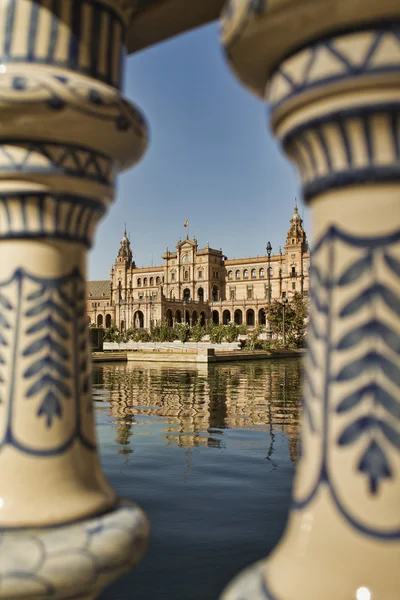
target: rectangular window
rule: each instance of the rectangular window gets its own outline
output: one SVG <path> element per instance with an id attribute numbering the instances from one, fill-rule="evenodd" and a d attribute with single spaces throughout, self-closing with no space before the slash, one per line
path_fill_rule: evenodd
<path id="1" fill-rule="evenodd" d="M 253 289 L 252 287 L 248 287 L 247 290 L 247 299 L 253 299 Z"/>
<path id="2" fill-rule="evenodd" d="M 175 280 L 175 273 L 172 273 L 171 276 L 171 280 Z"/>
<path id="3" fill-rule="evenodd" d="M 229 292 L 230 300 L 235 300 L 235 288 L 230 288 Z"/>
<path id="4" fill-rule="evenodd" d="M 296 267 L 292 267 L 291 270 L 291 274 L 292 276 L 296 276 Z"/>
<path id="5" fill-rule="evenodd" d="M 282 292 L 282 298 L 286 298 L 286 292 Z"/>
<path id="6" fill-rule="evenodd" d="M 294 281 L 292 284 L 292 290 L 296 290 L 296 284 Z"/>

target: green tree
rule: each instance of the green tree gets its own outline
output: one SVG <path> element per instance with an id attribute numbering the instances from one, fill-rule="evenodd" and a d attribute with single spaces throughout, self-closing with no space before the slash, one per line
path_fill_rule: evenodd
<path id="1" fill-rule="evenodd" d="M 219 324 L 219 325 L 215 324 L 211 324 L 208 326 L 207 333 L 210 338 L 210 342 L 213 343 L 222 343 L 223 340 L 225 335 L 225 326 Z"/>
<path id="2" fill-rule="evenodd" d="M 228 324 L 230 325 L 225 326 L 224 332 L 224 336 L 226 341 L 231 343 L 237 341 L 239 334 L 239 330 L 238 326 L 233 323 Z"/>
<path id="3" fill-rule="evenodd" d="M 200 321 L 198 321 L 191 329 L 190 333 L 191 339 L 195 342 L 200 342 L 206 332 L 205 327 L 201 325 Z"/>
<path id="4" fill-rule="evenodd" d="M 288 346 L 299 348 L 304 346 L 306 334 L 306 321 L 308 314 L 308 307 L 299 293 L 295 293 L 292 298 L 285 306 L 285 321 L 286 341 Z M 268 313 L 268 317 L 273 335 L 283 338 L 283 310 L 281 301 L 274 300 L 272 303 Z"/>
<path id="5" fill-rule="evenodd" d="M 177 335 L 177 336 L 180 342 L 184 343 L 188 341 L 190 337 L 190 326 L 186 323 L 180 323 L 176 324 L 175 328 Z"/>
<path id="6" fill-rule="evenodd" d="M 118 328 L 115 323 L 111 323 L 110 327 L 105 329 L 104 334 L 104 338 L 103 338 L 105 342 L 119 342 L 120 340 L 120 333 Z"/>
<path id="7" fill-rule="evenodd" d="M 157 323 L 152 326 L 151 331 L 151 337 L 152 341 L 157 342 L 170 342 L 176 340 L 176 332 L 165 323 Z"/>
<path id="8" fill-rule="evenodd" d="M 247 338 L 245 344 L 245 348 L 249 350 L 261 349 L 262 347 L 262 343 L 259 339 L 259 337 L 263 330 L 263 326 L 262 325 L 258 325 L 252 329 L 247 332 Z"/>

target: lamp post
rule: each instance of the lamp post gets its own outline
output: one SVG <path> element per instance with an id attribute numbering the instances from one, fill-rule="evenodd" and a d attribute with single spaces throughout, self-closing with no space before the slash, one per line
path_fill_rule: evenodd
<path id="1" fill-rule="evenodd" d="M 282 298 L 282 314 L 283 322 L 282 320 L 283 338 L 283 344 L 285 348 L 286 346 L 286 335 L 285 318 L 286 306 L 288 302 L 288 299 L 286 298 Z"/>
<path id="2" fill-rule="evenodd" d="M 271 245 L 270 241 L 268 241 L 266 249 L 268 258 L 268 267 L 267 271 L 268 275 L 268 314 L 267 335 L 268 339 L 271 339 L 271 328 L 269 318 L 270 313 L 271 297 L 271 286 L 270 265 L 270 261 L 272 249 L 272 245 Z"/>

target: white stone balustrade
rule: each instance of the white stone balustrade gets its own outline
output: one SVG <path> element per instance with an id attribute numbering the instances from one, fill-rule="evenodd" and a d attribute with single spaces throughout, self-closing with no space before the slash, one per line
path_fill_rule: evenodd
<path id="1" fill-rule="evenodd" d="M 396 0 L 314 0 L 229 0 L 222 18 L 222 40 L 230 67 L 247 87 L 270 103 L 272 129 L 299 171 L 305 199 L 311 209 L 313 226 L 311 300 L 308 353 L 305 373 L 301 457 L 295 481 L 292 509 L 283 539 L 267 560 L 260 562 L 231 584 L 223 595 L 223 600 L 397 600 L 400 587 L 400 235 L 400 3 Z"/>
<path id="2" fill-rule="evenodd" d="M 119 500 L 102 473 L 97 451 L 91 392 L 91 372 L 85 304 L 86 253 L 91 244 L 97 223 L 113 201 L 115 174 L 137 163 L 147 146 L 147 128 L 139 112 L 124 99 L 120 91 L 124 63 L 126 27 L 132 11 L 124 1 L 55 0 L 0 0 L 0 479 L 0 598 L 95 598 L 107 583 L 136 562 L 145 551 L 149 526 L 144 515 L 133 503 Z"/>

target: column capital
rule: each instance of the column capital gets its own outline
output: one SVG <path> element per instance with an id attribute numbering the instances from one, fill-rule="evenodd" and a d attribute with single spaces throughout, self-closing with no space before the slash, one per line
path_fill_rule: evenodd
<path id="1" fill-rule="evenodd" d="M 228 0 L 221 18 L 221 39 L 229 63 L 239 79 L 257 95 L 264 97 L 266 85 L 273 73 L 282 61 L 300 49 L 320 39 L 334 36 L 341 32 L 362 29 L 369 23 L 392 23 L 400 18 L 400 6 L 397 0 L 384 0 L 378 3 L 373 0 L 364 0 L 361 11 L 358 2 L 342 0 L 268 0 Z"/>

